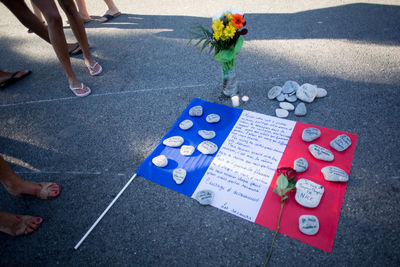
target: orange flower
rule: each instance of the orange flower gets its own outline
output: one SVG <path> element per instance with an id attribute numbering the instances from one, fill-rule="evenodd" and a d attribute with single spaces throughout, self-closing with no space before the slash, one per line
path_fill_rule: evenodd
<path id="1" fill-rule="evenodd" d="M 234 14 L 232 15 L 233 19 L 232 21 L 235 28 L 239 29 L 243 27 L 244 26 L 243 23 L 245 23 L 244 18 L 243 20 L 243 15 L 239 14 Z"/>

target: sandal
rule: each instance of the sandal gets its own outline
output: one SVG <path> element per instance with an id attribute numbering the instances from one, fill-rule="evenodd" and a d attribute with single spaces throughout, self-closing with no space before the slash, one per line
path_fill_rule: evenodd
<path id="1" fill-rule="evenodd" d="M 112 15 L 110 14 L 105 14 L 99 19 L 98 20 L 102 23 L 108 22 L 109 21 L 121 15 L 121 13 L 119 12 L 116 13 Z"/>
<path id="2" fill-rule="evenodd" d="M 20 80 L 24 78 L 30 74 L 31 74 L 31 71 L 29 70 L 28 69 L 25 73 L 24 70 L 20 70 L 22 71 L 18 71 L 11 74 L 10 78 L 2 82 L 0 82 L 0 90 L 2 90 Z M 21 72 L 23 73 L 19 76 L 21 77 L 17 77 L 16 78 L 17 74 L 21 73 Z"/>
<path id="3" fill-rule="evenodd" d="M 57 197 L 58 196 L 60 192 L 60 188 L 57 184 L 50 182 L 41 182 L 38 184 L 42 187 L 41 188 L 40 192 L 36 194 L 36 197 L 41 199 L 45 200 Z M 55 195 L 53 196 L 50 195 L 48 190 L 51 185 L 57 185 L 58 187 L 57 191 L 55 191 Z"/>
<path id="4" fill-rule="evenodd" d="M 43 219 L 39 217 L 35 217 L 28 215 L 16 215 L 21 219 L 21 224 L 20 222 L 19 227 L 15 233 L 15 236 L 27 235 L 31 234 L 35 231 L 36 231 L 38 227 L 39 227 L 43 220 Z"/>
<path id="5" fill-rule="evenodd" d="M 81 54 L 82 52 L 82 50 L 78 42 L 76 44 L 75 42 L 69 51 L 69 56 L 72 57 L 70 56 L 75 56 Z"/>
<path id="6" fill-rule="evenodd" d="M 102 68 L 101 65 L 98 64 L 98 62 L 96 62 L 91 66 L 87 66 L 89 70 L 90 74 L 90 75 L 95 76 L 101 73 L 102 72 Z M 100 68 L 96 73 L 95 69 L 95 68 L 97 64 Z"/>
<path id="7" fill-rule="evenodd" d="M 31 234 L 38 229 L 43 220 L 42 218 L 28 215 L 19 215 L 7 213 L 6 213 L 2 216 L 10 216 L 15 217 L 15 219 L 19 221 L 19 222 L 9 225 L 5 225 L 1 227 L 0 228 L 0 232 L 3 232 L 12 236 L 18 236 L 27 235 Z"/>
<path id="8" fill-rule="evenodd" d="M 90 94 L 91 92 L 90 88 L 88 87 L 82 83 L 81 82 L 81 87 L 75 88 L 71 88 L 73 87 L 69 86 L 73 93 L 78 97 L 84 97 Z M 75 90 L 83 90 L 85 87 L 89 90 L 84 93 L 79 93 Z"/>

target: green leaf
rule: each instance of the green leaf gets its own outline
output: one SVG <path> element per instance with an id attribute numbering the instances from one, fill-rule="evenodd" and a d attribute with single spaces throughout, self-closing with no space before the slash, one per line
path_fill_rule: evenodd
<path id="1" fill-rule="evenodd" d="M 280 174 L 277 180 L 277 184 L 278 188 L 283 189 L 287 188 L 288 184 L 289 184 L 287 179 L 286 176 L 285 177 L 282 173 L 281 176 Z"/>
<path id="2" fill-rule="evenodd" d="M 284 188 L 286 189 L 282 189 L 283 193 L 283 195 L 285 195 L 292 189 L 288 188 Z"/>
<path id="3" fill-rule="evenodd" d="M 280 196 L 282 196 L 281 190 L 279 188 L 275 187 L 273 190 L 273 192 L 279 195 Z"/>
<path id="4" fill-rule="evenodd" d="M 281 201 L 285 201 L 288 197 L 286 194 L 281 200 Z"/>
<path id="5" fill-rule="evenodd" d="M 202 51 L 209 45 L 209 41 L 208 40 L 204 42 L 202 47 L 201 50 Z"/>

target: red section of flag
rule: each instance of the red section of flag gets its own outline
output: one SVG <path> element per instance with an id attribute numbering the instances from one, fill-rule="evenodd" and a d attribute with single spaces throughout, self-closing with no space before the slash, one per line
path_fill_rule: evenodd
<path id="1" fill-rule="evenodd" d="M 346 188 L 347 183 L 337 183 L 326 181 L 321 171 L 322 168 L 328 166 L 335 166 L 341 168 L 349 174 L 355 149 L 357 139 L 357 135 L 353 134 L 307 124 L 297 122 L 287 146 L 278 167 L 293 167 L 294 161 L 298 158 L 304 158 L 308 161 L 309 167 L 305 172 L 297 174 L 296 179 L 306 178 L 323 186 L 325 190 L 319 205 L 315 208 L 306 208 L 297 203 L 295 199 L 295 191 L 291 193 L 289 199 L 286 200 L 282 215 L 279 232 L 325 251 L 331 252 L 339 218 L 341 208 Z M 277 174 L 276 173 L 261 207 L 255 222 L 256 223 L 276 231 L 278 217 L 280 210 L 280 198 L 277 194 L 273 193 L 273 189 L 276 185 Z M 317 234 L 310 236 L 304 234 L 299 230 L 298 223 L 300 215 L 313 215 L 319 218 L 319 230 Z M 334 155 L 334 160 L 330 162 L 321 161 L 313 157 L 307 148 L 311 144 L 316 144 L 330 150 Z M 346 151 L 339 152 L 330 147 L 330 142 L 340 134 L 345 134 L 350 137 L 352 144 Z M 320 129 L 321 135 L 319 138 L 311 142 L 304 142 L 301 137 L 303 130 L 310 127 Z"/>

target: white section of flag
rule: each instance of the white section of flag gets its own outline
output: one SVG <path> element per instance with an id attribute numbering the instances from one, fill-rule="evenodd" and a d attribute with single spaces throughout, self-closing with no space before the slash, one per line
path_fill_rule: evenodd
<path id="1" fill-rule="evenodd" d="M 212 190 L 214 193 L 214 198 L 211 205 L 253 222 L 254 222 L 264 199 L 296 123 L 296 122 L 244 110 L 219 150 L 192 196 L 193 198 L 199 190 Z"/>

